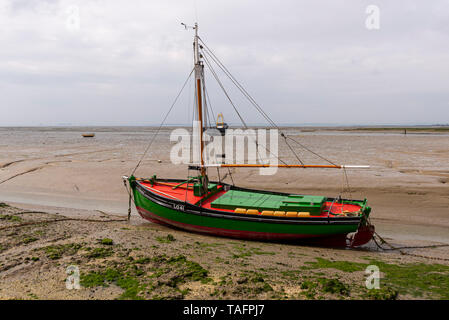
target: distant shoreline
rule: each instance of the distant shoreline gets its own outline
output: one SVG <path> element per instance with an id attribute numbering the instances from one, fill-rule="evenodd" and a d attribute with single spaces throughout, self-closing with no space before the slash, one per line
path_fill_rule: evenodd
<path id="1" fill-rule="evenodd" d="M 313 128 L 358 128 L 389 129 L 418 128 L 445 128 L 449 129 L 449 124 L 337 124 L 315 123 L 304 123 L 292 124 L 286 123 L 288 124 L 277 124 L 278 127 L 287 128 L 296 128 L 300 127 Z M 94 127 L 103 128 L 136 128 L 147 127 L 158 128 L 160 124 L 144 124 L 140 125 L 0 125 L 0 128 L 90 128 Z M 187 123 L 168 123 L 163 125 L 163 127 L 191 127 L 191 124 Z M 247 127 L 269 127 L 268 123 L 247 123 Z M 228 125 L 236 127 L 240 127 L 243 126 L 239 123 L 228 122 Z"/>
<path id="2" fill-rule="evenodd" d="M 420 125 L 400 126 L 374 125 L 370 126 L 358 125 L 339 126 L 339 125 L 332 126 L 328 125 L 318 125 L 314 126 L 310 125 L 281 125 L 277 128 L 288 129 L 297 129 L 304 133 L 311 132 L 329 131 L 348 132 L 387 132 L 391 133 L 395 132 L 404 133 L 449 133 L 449 125 Z M 145 126 L 140 126 L 0 126 L 0 131 L 43 131 L 80 132 L 118 132 L 134 130 L 139 131 L 152 131 L 158 128 L 158 126 L 149 125 Z M 192 127 L 184 124 L 176 125 L 171 124 L 162 127 L 163 129 L 186 128 Z M 264 125 L 248 125 L 249 128 L 270 128 L 270 126 Z M 230 124 L 230 128 L 242 128 L 242 126 Z"/>

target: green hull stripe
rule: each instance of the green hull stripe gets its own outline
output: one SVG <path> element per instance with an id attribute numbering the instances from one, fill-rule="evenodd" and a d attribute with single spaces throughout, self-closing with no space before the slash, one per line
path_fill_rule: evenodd
<path id="1" fill-rule="evenodd" d="M 136 206 L 141 207 L 163 218 L 187 224 L 207 227 L 228 229 L 232 230 L 288 234 L 299 234 L 315 236 L 320 235 L 327 236 L 325 235 L 345 234 L 357 231 L 358 225 L 324 224 L 320 225 L 310 224 L 298 225 L 300 224 L 292 224 L 246 221 L 222 218 L 218 217 L 210 217 L 186 213 L 165 207 L 153 202 L 145 197 L 134 187 L 134 198 Z"/>

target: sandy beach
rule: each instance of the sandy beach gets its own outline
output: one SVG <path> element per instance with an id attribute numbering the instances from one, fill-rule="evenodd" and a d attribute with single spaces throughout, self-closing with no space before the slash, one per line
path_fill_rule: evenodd
<path id="1" fill-rule="evenodd" d="M 347 171 L 351 190 L 345 188 L 343 171 L 339 170 L 281 169 L 273 176 L 260 176 L 256 170 L 236 169 L 233 173 L 234 182 L 239 186 L 296 193 L 332 196 L 342 195 L 360 199 L 367 198 L 372 210 L 371 219 L 378 233 L 394 246 L 437 246 L 433 248 L 404 249 L 405 255 L 397 251 L 378 251 L 373 244 L 358 250 L 344 250 L 297 245 L 242 241 L 202 236 L 151 224 L 140 218 L 133 207 L 132 221 L 94 222 L 71 220 L 13 228 L 21 223 L 64 217 L 69 218 L 114 220 L 127 218 L 128 196 L 121 177 L 130 174 L 141 156 L 155 129 L 126 127 L 108 128 L 43 128 L 0 128 L 0 202 L 4 203 L 1 209 L 0 232 L 0 299 L 50 299 L 181 298 L 204 299 L 229 298 L 296 299 L 319 298 L 372 298 L 364 289 L 364 266 L 376 261 L 384 265 L 388 289 L 385 294 L 388 299 L 390 290 L 397 291 L 396 298 L 447 298 L 447 280 L 417 291 L 394 278 L 396 270 L 393 266 L 402 266 L 411 272 L 419 272 L 425 265 L 427 272 L 449 272 L 449 249 L 440 245 L 449 245 L 449 134 L 442 132 L 414 132 L 404 135 L 399 132 L 320 130 L 304 132 L 297 128 L 286 128 L 288 133 L 316 152 L 339 164 L 370 165 L 371 169 Z M 186 177 L 187 166 L 171 164 L 169 156 L 171 145 L 169 138 L 170 129 L 163 129 L 136 174 L 141 177 L 159 176 L 169 178 Z M 125 270 L 137 270 L 150 278 L 133 287 L 92 281 L 105 265 L 113 265 L 126 274 Z M 84 285 L 80 290 L 66 290 L 66 266 L 79 264 Z M 321 164 L 322 160 L 306 152 L 299 152 L 305 163 Z M 326 290 L 329 275 L 342 285 L 339 291 Z M 296 159 L 281 142 L 280 153 L 292 164 Z M 49 246 L 57 247 L 58 257 L 52 260 Z M 312 288 L 307 279 L 319 278 L 319 286 Z M 82 138 L 82 132 L 95 132 L 95 138 Z M 157 275 L 157 270 L 165 270 L 165 276 Z M 216 172 L 210 171 L 211 180 L 216 178 Z M 332 261 L 343 261 L 332 267 Z M 173 277 L 181 279 L 173 285 Z M 65 247 L 76 242 L 79 246 Z"/>

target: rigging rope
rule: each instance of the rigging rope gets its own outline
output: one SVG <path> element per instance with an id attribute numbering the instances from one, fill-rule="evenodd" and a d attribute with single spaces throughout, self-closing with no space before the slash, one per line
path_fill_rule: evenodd
<path id="1" fill-rule="evenodd" d="M 208 103 L 208 96 L 206 91 L 205 80 L 204 71 L 203 73 L 202 80 L 202 84 L 204 103 L 204 108 L 206 111 L 206 129 L 212 127 L 212 122 L 210 118 L 209 110 L 210 108 L 212 112 L 212 108 Z"/>
<path id="2" fill-rule="evenodd" d="M 288 143 L 287 140 L 288 139 L 292 140 L 306 150 L 317 156 L 323 160 L 331 164 L 336 165 L 336 164 L 314 152 L 309 148 L 303 145 L 294 139 L 286 135 L 276 124 L 260 106 L 255 100 L 245 89 L 230 72 L 212 51 L 204 42 L 199 36 L 199 39 L 204 46 L 203 50 L 205 59 L 209 56 L 219 67 L 225 74 L 256 109 L 267 121 L 270 125 L 279 130 L 280 134 L 284 139 L 287 145 L 298 161 L 303 164 L 298 155 Z"/>
<path id="3" fill-rule="evenodd" d="M 288 136 L 284 135 L 284 138 L 292 141 L 299 145 L 301 147 L 313 154 L 325 161 L 333 165 L 338 166 L 335 163 L 325 158 L 317 153 L 313 151 L 309 148 L 302 144 L 296 140 Z M 281 133 L 281 137 L 283 134 L 284 133 Z"/>
<path id="4" fill-rule="evenodd" d="M 164 124 L 167 118 L 177 101 L 182 92 L 191 76 L 194 70 L 193 68 L 192 70 L 189 74 L 181 89 L 165 116 L 163 120 L 157 130 L 152 139 L 145 150 L 145 151 L 142 156 L 138 163 L 130 175 L 134 175 L 135 172 L 140 165 L 145 156 L 155 139 L 155 138 Z"/>
<path id="5" fill-rule="evenodd" d="M 344 178 L 344 182 L 346 182 L 347 191 L 348 191 L 350 198 L 352 198 L 352 192 L 349 184 L 349 180 L 347 174 L 346 169 L 347 168 L 343 167 Z M 344 192 L 344 184 L 343 187 L 343 191 L 341 192 Z M 342 207 L 343 209 L 343 206 Z"/>
<path id="6" fill-rule="evenodd" d="M 206 64 L 210 70 L 217 82 L 223 91 L 225 95 L 231 104 L 242 122 L 243 126 L 244 124 L 245 129 L 248 129 L 248 127 L 246 123 L 241 116 L 233 102 L 225 89 L 223 85 L 219 79 L 218 76 L 215 71 L 212 67 L 205 54 L 204 56 L 204 60 L 206 63 Z M 260 159 L 262 162 L 260 154 L 257 147 L 256 151 L 259 157 L 259 161 Z M 256 139 L 255 144 L 256 142 L 256 146 L 258 146 L 258 143 Z"/>
<path id="7" fill-rule="evenodd" d="M 245 129 L 249 129 L 246 123 L 243 119 L 224 87 L 222 83 L 219 79 L 217 74 L 213 68 L 211 64 L 206 55 L 203 55 L 204 59 L 205 62 L 211 72 L 219 85 L 223 91 L 229 101 L 240 119 Z M 266 146 L 262 145 L 262 147 L 272 155 L 276 157 L 278 160 L 284 164 L 286 164 L 285 162 L 276 155 L 273 154 Z M 264 163 L 260 155 L 258 148 L 256 150 L 258 156 L 261 163 Z M 261 144 L 256 140 L 255 141 L 257 147 Z"/>
<path id="8" fill-rule="evenodd" d="M 205 99 L 207 99 L 208 103 L 207 102 L 207 106 L 209 106 L 212 113 L 212 114 L 214 121 L 213 123 L 215 123 L 216 120 L 214 120 L 218 118 L 215 117 L 215 113 L 213 109 L 210 97 L 209 97 L 207 89 L 205 83 L 203 83 L 203 86 L 205 94 Z"/>
<path id="9" fill-rule="evenodd" d="M 252 97 L 245 89 L 235 78 L 218 58 L 212 51 L 204 42 L 199 36 L 199 38 L 200 42 L 204 45 L 205 49 L 204 52 L 210 56 L 213 61 L 217 64 L 228 77 L 236 86 L 241 92 L 253 105 L 262 115 L 273 127 L 279 128 L 274 122 L 257 103 Z"/>
<path id="10" fill-rule="evenodd" d="M 246 123 L 239 112 L 238 111 L 232 100 L 225 89 L 223 85 L 219 79 L 218 76 L 215 71 L 212 67 L 209 61 L 206 56 L 205 54 L 204 56 L 204 60 L 209 69 L 217 82 L 223 91 L 228 100 L 231 104 L 241 121 L 246 130 L 248 127 Z"/>
<path id="11" fill-rule="evenodd" d="M 232 175 L 230 168 L 228 166 L 228 173 L 231 179 L 233 186 L 235 185 Z"/>
<path id="12" fill-rule="evenodd" d="M 291 151 L 300 163 L 301 165 L 305 165 L 304 164 L 296 153 L 287 141 L 285 138 L 285 142 Z"/>
<path id="13" fill-rule="evenodd" d="M 216 64 L 231 81 L 243 95 L 256 109 L 266 120 L 271 126 L 279 131 L 289 149 L 294 155 L 301 165 L 304 165 L 304 163 L 297 154 L 287 140 L 291 140 L 302 148 L 313 154 L 323 160 L 333 165 L 337 165 L 335 163 L 318 154 L 296 140 L 286 135 L 276 124 L 260 106 L 255 100 L 237 80 L 200 37 L 198 37 L 202 45 L 200 47 L 204 61 L 210 70 L 215 79 L 223 91 L 228 100 L 231 104 L 241 121 L 245 129 L 249 128 L 241 115 L 219 79 L 217 74 L 210 63 L 209 58 Z M 131 174 L 132 176 L 140 165 L 170 113 L 195 69 L 193 68 L 171 106 L 139 161 Z M 203 84 L 205 96 L 206 116 L 205 114 L 206 122 L 211 123 L 207 105 L 207 100 L 210 100 L 204 84 L 204 75 L 203 77 Z M 284 164 L 288 164 L 277 155 L 274 155 L 278 160 Z M 263 147 L 272 155 L 274 154 L 265 146 Z M 257 153 L 261 161 L 260 153 L 257 147 Z M 256 140 L 256 146 L 260 145 Z"/>

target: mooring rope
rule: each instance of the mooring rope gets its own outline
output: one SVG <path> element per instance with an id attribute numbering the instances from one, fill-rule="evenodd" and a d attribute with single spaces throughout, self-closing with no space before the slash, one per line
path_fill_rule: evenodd
<path id="1" fill-rule="evenodd" d="M 13 225 L 0 227 L 0 230 L 2 230 L 21 227 L 39 224 L 53 223 L 63 221 L 74 221 L 95 222 L 124 222 L 129 220 L 127 219 L 112 219 L 106 220 L 94 219 L 74 218 L 60 218 L 62 219 L 57 219 L 38 221 L 29 222 Z"/>
<path id="2" fill-rule="evenodd" d="M 391 250 L 395 250 L 399 251 L 402 255 L 406 255 L 421 258 L 429 259 L 434 260 L 449 261 L 449 258 L 435 257 L 428 256 L 416 254 L 411 253 L 403 251 L 403 249 L 418 249 L 427 248 L 444 247 L 449 246 L 449 244 L 436 245 L 416 246 L 410 246 L 396 247 L 391 244 L 384 239 L 376 232 L 373 234 L 378 237 L 382 243 L 387 245 L 391 248 L 385 248 L 377 242 L 377 241 L 373 235 L 373 238 L 372 238 L 377 247 L 385 251 Z"/>
<path id="3" fill-rule="evenodd" d="M 131 217 L 132 203 L 133 198 L 133 194 L 130 185 L 130 189 L 129 187 L 128 189 L 127 180 L 123 180 L 124 184 L 124 186 L 129 196 L 128 207 L 128 213 L 127 220 L 129 221 Z"/>

